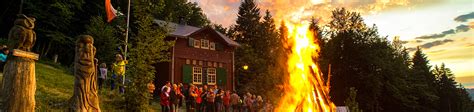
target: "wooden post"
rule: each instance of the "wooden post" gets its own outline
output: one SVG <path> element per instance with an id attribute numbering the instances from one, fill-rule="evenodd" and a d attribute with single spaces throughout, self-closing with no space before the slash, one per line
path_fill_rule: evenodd
<path id="1" fill-rule="evenodd" d="M 16 49 L 14 49 L 12 55 L 9 55 L 8 59 L 5 65 L 4 71 L 3 73 L 4 75 L 1 94 L 3 101 L 2 110 L 8 112 L 35 112 L 35 93 L 36 89 L 35 66 L 35 62 L 38 58 L 38 54 L 36 54 Z"/>

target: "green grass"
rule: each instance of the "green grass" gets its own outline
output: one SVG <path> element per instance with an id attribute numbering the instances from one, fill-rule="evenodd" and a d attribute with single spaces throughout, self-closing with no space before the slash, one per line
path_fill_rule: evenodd
<path id="1" fill-rule="evenodd" d="M 72 74 L 63 68 L 58 68 L 48 65 L 41 63 L 36 63 L 36 77 L 37 85 L 35 99 L 36 97 L 36 105 L 38 111 L 42 111 L 61 110 L 66 109 L 68 99 L 72 96 L 73 92 L 73 86 L 74 78 Z"/>
<path id="2" fill-rule="evenodd" d="M 36 63 L 36 77 L 37 85 L 35 99 L 36 97 L 36 110 L 41 112 L 46 111 L 65 111 L 68 106 L 68 99 L 72 96 L 73 92 L 73 88 L 74 78 L 73 74 L 65 67 L 46 62 L 41 62 Z M 124 106 L 124 99 L 121 94 L 118 93 L 117 89 L 114 91 L 110 91 L 110 87 L 109 89 L 107 84 L 106 88 L 102 88 L 99 92 L 100 106 L 103 111 L 123 111 Z M 151 111 L 158 111 L 160 106 L 158 102 L 153 102 L 152 109 Z"/>

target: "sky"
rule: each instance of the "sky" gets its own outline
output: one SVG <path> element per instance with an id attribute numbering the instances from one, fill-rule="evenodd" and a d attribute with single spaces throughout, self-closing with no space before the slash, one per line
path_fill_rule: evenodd
<path id="1" fill-rule="evenodd" d="M 270 11 L 275 20 L 279 21 L 283 20 L 293 22 L 299 22 L 303 20 L 308 20 L 313 17 L 317 19 L 323 24 L 327 22 L 331 19 L 330 14 L 333 9 L 343 7 L 349 10 L 359 12 L 363 17 L 366 23 L 370 25 L 374 24 L 377 25 L 380 34 L 386 36 L 390 40 L 397 36 L 403 41 L 406 48 L 412 51 L 419 45 L 427 55 L 431 65 L 440 65 L 443 63 L 452 70 L 455 75 L 457 81 L 461 83 L 468 88 L 474 88 L 474 0 L 256 0 L 259 7 L 263 15 L 265 10 Z M 238 8 L 240 4 L 241 0 L 187 0 L 190 2 L 195 2 L 199 5 L 210 20 L 214 23 L 221 24 L 224 26 L 229 26 L 234 24 L 237 17 Z"/>

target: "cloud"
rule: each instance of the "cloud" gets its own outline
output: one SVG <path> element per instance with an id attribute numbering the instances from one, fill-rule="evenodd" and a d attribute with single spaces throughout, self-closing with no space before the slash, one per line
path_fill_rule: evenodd
<path id="1" fill-rule="evenodd" d="M 431 42 L 426 43 L 420 46 L 422 48 L 428 49 L 429 48 L 433 48 L 431 47 L 442 45 L 446 43 L 453 42 L 453 40 L 449 39 L 445 39 L 443 40 L 438 40 Z"/>
<path id="2" fill-rule="evenodd" d="M 456 27 L 456 32 L 465 32 L 471 29 L 470 26 L 466 25 L 460 25 Z"/>
<path id="3" fill-rule="evenodd" d="M 474 19 L 474 12 L 471 12 L 471 13 L 463 15 L 461 15 L 455 18 L 454 20 L 458 22 L 466 22 L 470 19 Z"/>
<path id="4" fill-rule="evenodd" d="M 447 35 L 463 32 L 466 32 L 470 30 L 471 29 L 473 28 L 467 25 L 462 24 L 458 26 L 454 29 L 447 30 L 442 32 L 438 34 L 434 34 L 428 35 L 417 37 L 414 39 L 433 39 L 445 37 Z"/>

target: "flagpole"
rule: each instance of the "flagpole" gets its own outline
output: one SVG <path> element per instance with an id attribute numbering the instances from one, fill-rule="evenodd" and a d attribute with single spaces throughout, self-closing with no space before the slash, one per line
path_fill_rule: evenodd
<path id="1" fill-rule="evenodd" d="M 128 43 L 128 36 L 129 28 L 130 12 L 130 4 L 131 0 L 128 0 L 127 16 L 126 27 L 125 43 L 124 56 L 124 60 L 127 61 L 127 57 Z M 125 84 L 125 74 L 123 74 L 122 83 L 124 87 Z M 123 68 L 126 69 L 126 67 Z"/>
<path id="2" fill-rule="evenodd" d="M 128 0 L 127 16 L 126 27 L 125 43 L 124 56 L 124 60 L 127 60 L 127 56 L 128 44 L 128 38 L 129 26 L 130 12 L 130 4 L 131 0 Z"/>

